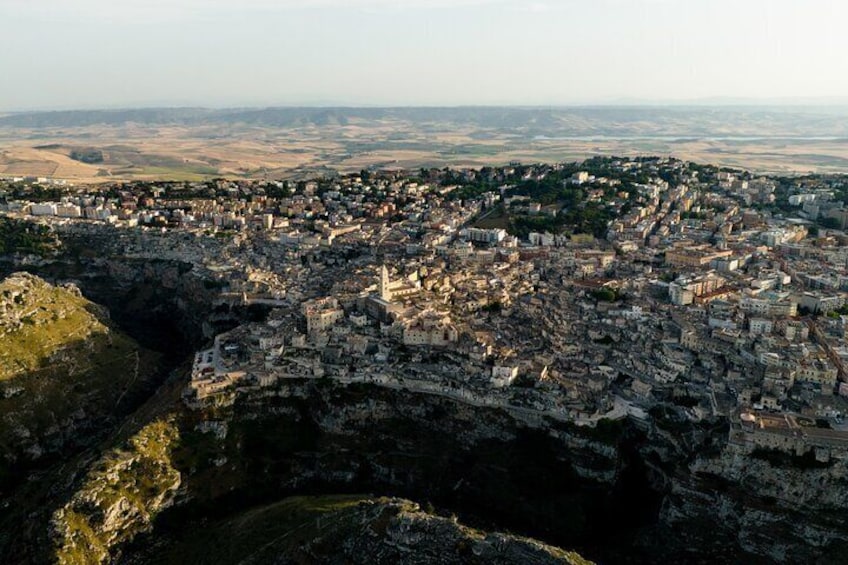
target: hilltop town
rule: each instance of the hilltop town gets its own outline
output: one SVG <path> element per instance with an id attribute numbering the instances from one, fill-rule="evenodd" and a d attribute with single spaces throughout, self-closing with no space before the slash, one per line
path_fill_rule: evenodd
<path id="1" fill-rule="evenodd" d="M 262 319 L 216 335 L 196 356 L 183 398 L 188 407 L 231 404 L 239 398 L 287 395 L 288 383 L 316 379 L 344 386 L 360 383 L 448 397 L 473 406 L 497 407 L 537 427 L 552 419 L 589 427 L 626 417 L 638 423 L 727 421 L 729 448 L 745 455 L 811 457 L 821 462 L 848 457 L 848 387 L 846 333 L 848 329 L 848 180 L 841 176 L 768 177 L 663 158 L 595 158 L 581 163 L 510 166 L 472 170 L 369 171 L 294 183 L 284 181 L 134 182 L 88 188 L 11 178 L 0 184 L 4 221 L 35 223 L 34 238 L 68 234 L 97 241 L 116 256 L 171 259 L 193 265 L 189 273 L 218 291 L 219 305 L 255 305 L 268 311 Z M 51 247 L 29 241 L 16 250 L 21 264 L 36 263 Z"/>

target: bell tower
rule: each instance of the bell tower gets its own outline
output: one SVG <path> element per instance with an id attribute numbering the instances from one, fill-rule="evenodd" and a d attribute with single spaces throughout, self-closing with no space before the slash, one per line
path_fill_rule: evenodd
<path id="1" fill-rule="evenodd" d="M 379 290 L 380 298 L 390 303 L 392 298 L 392 293 L 390 289 L 390 283 L 389 274 L 386 266 L 384 265 L 381 267 L 380 282 Z"/>

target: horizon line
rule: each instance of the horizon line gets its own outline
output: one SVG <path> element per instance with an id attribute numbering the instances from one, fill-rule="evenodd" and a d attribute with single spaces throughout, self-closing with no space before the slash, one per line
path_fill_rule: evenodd
<path id="1" fill-rule="evenodd" d="M 385 104 L 355 103 L 340 101 L 283 103 L 207 104 L 155 102 L 94 106 L 51 106 L 31 108 L 18 108 L 0 109 L 1 114 L 27 114 L 69 112 L 111 112 L 135 110 L 199 110 L 218 111 L 241 110 L 282 109 L 463 109 L 496 108 L 535 109 L 606 108 L 665 108 L 766 107 L 779 108 L 806 107 L 831 108 L 848 107 L 848 97 L 792 98 L 757 99 L 727 97 L 686 100 L 655 101 L 651 100 L 616 100 L 562 103 L 492 103 L 470 104 Z"/>

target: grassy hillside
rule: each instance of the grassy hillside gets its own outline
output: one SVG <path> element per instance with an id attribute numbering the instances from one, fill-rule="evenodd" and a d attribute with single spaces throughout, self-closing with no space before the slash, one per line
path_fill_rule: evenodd
<path id="1" fill-rule="evenodd" d="M 61 455 L 69 445 L 85 445 L 90 438 L 104 431 L 104 425 L 113 420 L 120 411 L 121 402 L 155 372 L 158 356 L 142 349 L 131 339 L 113 328 L 104 309 L 88 301 L 74 288 L 55 287 L 32 275 L 15 274 L 0 282 L 0 419 L 0 493 L 42 457 Z"/>
<path id="2" fill-rule="evenodd" d="M 102 320 L 106 319 L 105 313 L 73 291 L 63 288 L 54 287 L 32 276 L 19 274 L 0 282 L 0 334 L 3 338 L 3 345 L 0 349 L 0 381 L 6 381 L 37 371 L 47 371 L 63 364 L 70 374 L 87 371 L 98 360 L 96 355 L 83 357 L 77 354 L 80 347 L 94 354 L 104 354 L 106 358 L 114 358 L 104 349 L 110 349 L 132 354 L 133 350 L 122 336 L 113 334 Z"/>

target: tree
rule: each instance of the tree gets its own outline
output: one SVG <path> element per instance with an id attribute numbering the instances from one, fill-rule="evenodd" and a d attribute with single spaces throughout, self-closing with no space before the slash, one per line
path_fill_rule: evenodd
<path id="1" fill-rule="evenodd" d="M 592 293 L 596 300 L 601 301 L 610 302 L 614 302 L 618 299 L 618 295 L 616 291 L 609 288 L 604 287 L 596 290 Z"/>

